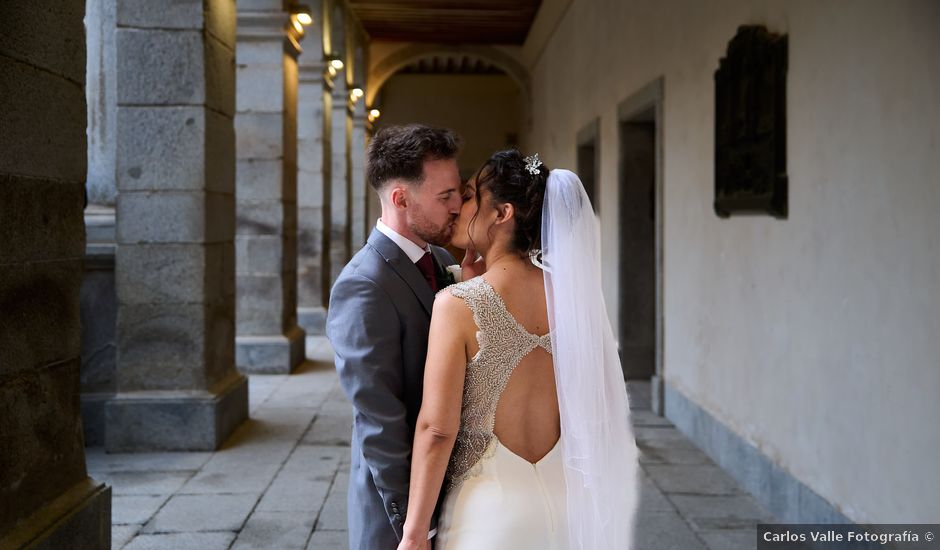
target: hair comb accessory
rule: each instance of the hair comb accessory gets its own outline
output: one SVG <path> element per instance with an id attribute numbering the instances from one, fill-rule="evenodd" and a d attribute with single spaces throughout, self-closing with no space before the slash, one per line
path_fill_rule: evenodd
<path id="1" fill-rule="evenodd" d="M 543 165 L 543 163 L 540 159 L 538 153 L 531 156 L 525 157 L 524 161 L 526 165 L 526 169 L 530 174 L 535 175 L 539 174 L 539 167 Z"/>

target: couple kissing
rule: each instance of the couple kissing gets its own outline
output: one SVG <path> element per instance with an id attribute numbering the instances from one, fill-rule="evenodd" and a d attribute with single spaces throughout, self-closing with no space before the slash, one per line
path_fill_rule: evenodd
<path id="1" fill-rule="evenodd" d="M 343 269 L 331 292 L 327 329 L 342 387 L 354 409 L 348 502 L 349 542 L 351 549 L 631 549 L 638 493 L 637 456 L 620 362 L 601 291 L 598 222 L 579 178 L 568 170 L 548 168 L 537 155 L 524 156 L 516 150 L 498 151 L 466 182 L 460 180 L 457 163 L 459 140 L 452 131 L 417 125 L 384 128 L 375 135 L 368 149 L 367 180 L 381 200 L 382 214 L 366 243 Z M 449 244 L 466 252 L 460 265 L 443 246 Z"/>

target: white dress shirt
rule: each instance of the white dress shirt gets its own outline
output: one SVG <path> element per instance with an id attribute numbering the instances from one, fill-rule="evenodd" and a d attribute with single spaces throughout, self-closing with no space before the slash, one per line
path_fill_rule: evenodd
<path id="1" fill-rule="evenodd" d="M 376 228 L 394 242 L 409 258 L 413 263 L 417 263 L 426 253 L 430 252 L 430 246 L 426 245 L 423 249 L 412 241 L 404 237 L 389 227 L 379 218 L 376 223 Z"/>

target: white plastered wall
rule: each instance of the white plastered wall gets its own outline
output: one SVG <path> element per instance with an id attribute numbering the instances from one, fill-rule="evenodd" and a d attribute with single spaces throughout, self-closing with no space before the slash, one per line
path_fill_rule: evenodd
<path id="1" fill-rule="evenodd" d="M 617 231 L 618 103 L 662 75 L 665 93 L 663 125 L 665 380 L 856 522 L 940 522 L 940 515 L 940 317 L 940 3 L 929 1 L 682 1 L 574 0 L 531 67 L 532 125 L 524 143 L 554 167 L 575 168 L 576 132 L 594 118 L 600 116 L 600 194 L 605 293 L 613 322 L 617 323 Z M 713 74 L 737 26 L 757 23 L 789 35 L 788 126 L 789 219 L 741 216 L 722 221 L 713 213 L 714 101 Z"/>
<path id="2" fill-rule="evenodd" d="M 462 138 L 463 144 L 459 161 L 462 175 L 468 176 L 479 168 L 493 152 L 507 147 L 507 137 L 518 139 L 521 128 L 522 111 L 521 104 L 522 93 L 517 83 L 507 76 L 499 74 L 455 75 L 397 74 L 389 79 L 382 88 L 382 115 L 376 126 L 415 123 L 421 123 L 454 129 Z"/>

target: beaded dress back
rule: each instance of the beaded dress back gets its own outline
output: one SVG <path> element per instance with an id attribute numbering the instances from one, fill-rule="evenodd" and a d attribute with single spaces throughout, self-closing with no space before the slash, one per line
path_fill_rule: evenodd
<path id="1" fill-rule="evenodd" d="M 495 449 L 496 438 L 493 432 L 497 405 L 513 371 L 525 356 L 538 346 L 552 354 L 550 333 L 540 336 L 529 333 L 509 312 L 500 296 L 489 283 L 480 276 L 451 286 L 440 292 L 448 292 L 466 302 L 471 311 L 478 330 L 476 336 L 480 350 L 467 364 L 459 429 L 446 474 L 447 490 L 456 489 L 465 480 L 473 476 L 481 459 L 492 455 Z"/>

